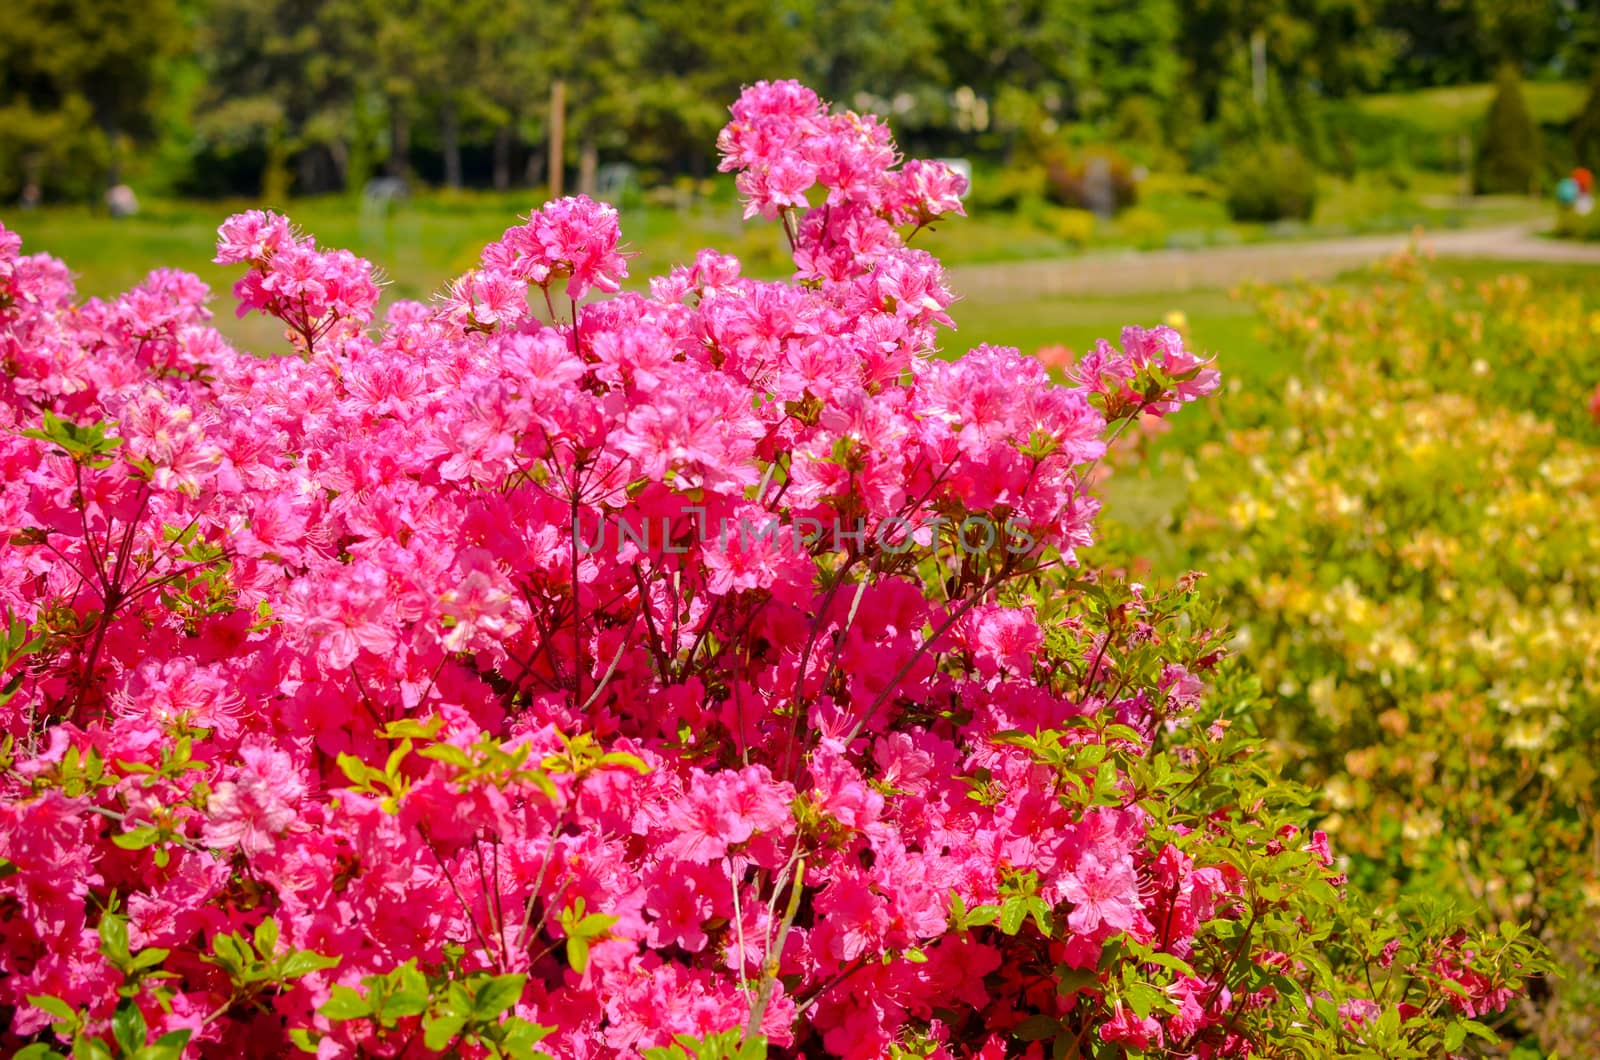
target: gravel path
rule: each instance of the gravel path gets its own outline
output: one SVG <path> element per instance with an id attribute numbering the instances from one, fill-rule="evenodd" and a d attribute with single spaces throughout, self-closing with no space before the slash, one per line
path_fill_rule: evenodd
<path id="1" fill-rule="evenodd" d="M 1230 287 L 1246 281 L 1278 282 L 1297 279 L 1323 279 L 1405 249 L 1413 238 L 1406 233 L 1325 240 L 1183 250 L 1143 252 L 1094 253 L 1072 258 L 950 267 L 948 271 L 952 288 L 961 295 L 990 302 L 1023 301 L 1051 296 L 1108 295 Z M 1531 262 L 1567 262 L 1600 266 L 1600 246 L 1540 238 L 1537 226 L 1523 225 L 1423 233 L 1423 243 L 1437 255 Z"/>

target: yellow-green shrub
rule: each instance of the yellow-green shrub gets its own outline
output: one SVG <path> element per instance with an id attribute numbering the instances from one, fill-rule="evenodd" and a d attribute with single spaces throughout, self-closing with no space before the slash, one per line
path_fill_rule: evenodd
<path id="1" fill-rule="evenodd" d="M 1320 790 L 1327 829 L 1352 856 L 1351 879 L 1376 896 L 1435 894 L 1451 897 L 1485 922 L 1533 923 L 1566 966 L 1566 973 L 1521 1021 L 1549 1047 L 1566 1051 L 1593 1040 L 1600 1007 L 1595 926 L 1600 914 L 1600 438 L 1585 406 L 1600 375 L 1600 320 L 1575 293 L 1539 289 L 1515 276 L 1479 285 L 1436 282 L 1414 256 L 1393 263 L 1368 286 L 1270 293 L 1265 309 L 1283 353 L 1302 360 L 1272 401 L 1235 400 L 1225 414 L 1229 426 L 1183 459 L 1190 485 L 1174 529 L 1186 562 L 1208 571 L 1252 667 L 1277 700 L 1269 727 L 1285 773 Z"/>
<path id="2" fill-rule="evenodd" d="M 1068 208 L 1051 208 L 1045 218 L 1050 233 L 1076 247 L 1083 247 L 1091 241 L 1095 232 L 1097 220 L 1094 214 L 1087 210 Z"/>

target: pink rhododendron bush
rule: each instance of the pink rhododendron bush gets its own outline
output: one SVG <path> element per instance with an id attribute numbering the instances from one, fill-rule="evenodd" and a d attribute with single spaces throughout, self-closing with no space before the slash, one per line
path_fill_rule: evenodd
<path id="1" fill-rule="evenodd" d="M 936 259 L 907 245 L 920 227 L 961 211 L 962 180 L 942 165 L 900 161 L 885 126 L 784 82 L 747 90 L 719 142 L 752 214 L 779 221 L 795 252 L 791 282 L 755 282 L 714 251 L 628 294 L 616 212 L 581 197 L 550 203 L 513 228 L 434 304 L 394 303 L 380 326 L 372 267 L 258 211 L 223 224 L 216 260 L 237 265 L 239 306 L 283 321 L 289 356 L 235 352 L 208 324 L 207 289 L 191 275 L 161 270 L 115 301 L 76 303 L 68 270 L 0 230 L 0 566 L 3 804 L 0 808 L 0 1045 L 29 1057 L 483 1057 L 1437 1056 L 1470 1049 L 1540 961 L 1516 928 L 1470 937 L 1442 914 L 1363 911 L 1295 793 L 1262 764 L 1248 721 L 1258 702 L 1249 677 L 1230 669 L 1192 577 L 1154 589 L 1087 562 L 1098 505 L 1089 491 L 1110 438 L 1141 417 L 1162 417 L 1215 388 L 1217 373 L 1168 329 L 1130 330 L 1072 365 L 1066 386 L 1014 350 L 980 346 L 955 361 L 937 358 L 952 297 Z"/>

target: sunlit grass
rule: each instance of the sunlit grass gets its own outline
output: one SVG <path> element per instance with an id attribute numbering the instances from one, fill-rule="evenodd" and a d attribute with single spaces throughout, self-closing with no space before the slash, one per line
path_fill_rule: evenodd
<path id="1" fill-rule="evenodd" d="M 1457 134 L 1467 132 L 1486 112 L 1495 90 L 1494 84 L 1484 83 L 1366 96 L 1358 101 L 1359 106 L 1370 114 L 1402 120 L 1432 134 Z M 1527 82 L 1522 87 L 1534 121 L 1546 123 L 1563 123 L 1571 119 L 1582 106 L 1585 96 L 1585 85 L 1574 82 Z"/>

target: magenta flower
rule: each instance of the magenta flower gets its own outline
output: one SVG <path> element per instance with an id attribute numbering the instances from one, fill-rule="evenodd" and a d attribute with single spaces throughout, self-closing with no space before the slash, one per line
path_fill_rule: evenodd
<path id="1" fill-rule="evenodd" d="M 216 786 L 206 805 L 207 821 L 204 830 L 205 843 L 222 848 L 236 847 L 248 854 L 261 854 L 270 849 L 276 839 L 299 821 L 299 802 L 309 790 L 303 776 L 288 754 L 255 737 L 248 737 L 239 750 L 240 765 Z"/>

